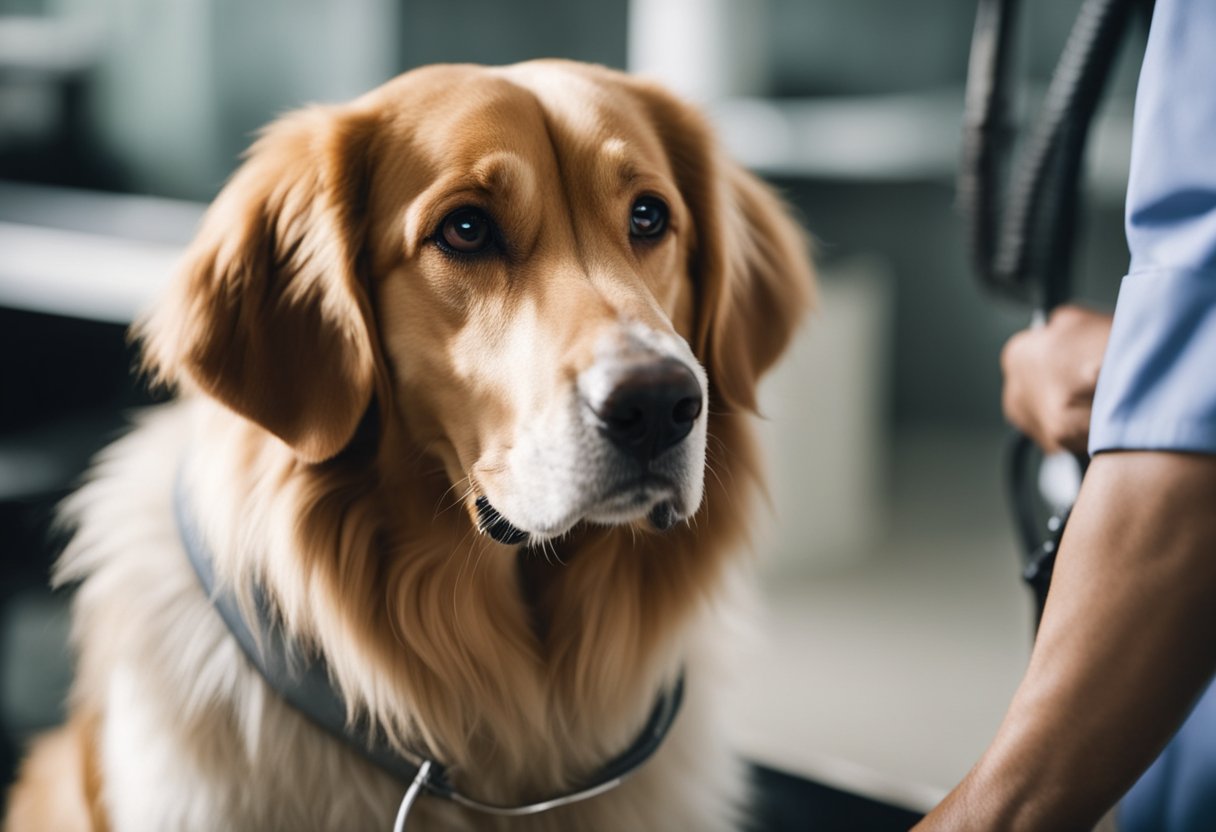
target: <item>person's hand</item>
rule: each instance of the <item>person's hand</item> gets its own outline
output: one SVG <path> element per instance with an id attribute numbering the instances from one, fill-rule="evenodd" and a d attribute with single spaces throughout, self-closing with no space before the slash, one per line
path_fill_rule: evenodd
<path id="1" fill-rule="evenodd" d="M 1092 404 L 1100 367 L 1111 329 L 1112 316 L 1076 306 L 1064 306 L 1054 311 L 1046 325 L 1021 331 L 1010 338 L 1001 352 L 1001 364 L 1004 378 L 1002 404 L 1006 419 L 1049 453 L 1065 450 L 1080 454 L 1086 450 Z"/>

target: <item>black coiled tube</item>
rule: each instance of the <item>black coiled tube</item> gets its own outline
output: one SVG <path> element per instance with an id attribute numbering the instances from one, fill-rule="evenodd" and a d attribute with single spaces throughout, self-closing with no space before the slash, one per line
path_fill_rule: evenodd
<path id="1" fill-rule="evenodd" d="M 960 199 L 969 221 L 974 267 L 984 285 L 1047 312 L 1068 296 L 1072 247 L 1078 204 L 1080 164 L 1090 125 L 1133 9 L 1146 6 L 1146 0 L 1085 0 L 1052 77 L 1040 114 L 1010 175 L 1007 193 L 1001 190 L 1014 135 L 1009 114 L 1010 67 L 1016 7 L 1014 0 L 979 0 L 971 55 L 965 107 L 963 157 L 959 183 Z"/>

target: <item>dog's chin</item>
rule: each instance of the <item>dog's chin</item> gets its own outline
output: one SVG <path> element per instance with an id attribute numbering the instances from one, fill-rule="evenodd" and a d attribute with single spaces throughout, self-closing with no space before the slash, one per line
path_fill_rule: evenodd
<path id="1" fill-rule="evenodd" d="M 583 521 L 602 526 L 626 525 L 646 520 L 652 529 L 659 532 L 667 532 L 680 521 L 687 519 L 688 513 L 681 510 L 675 489 L 667 485 L 641 484 L 631 487 L 617 490 L 580 511 L 572 512 L 569 520 L 555 527 L 543 529 L 529 529 L 516 526 L 483 495 L 476 499 L 477 525 L 479 531 L 497 542 L 505 545 L 536 544 L 561 536 Z"/>
<path id="2" fill-rule="evenodd" d="M 607 526 L 624 525 L 647 519 L 656 531 L 668 531 L 683 517 L 678 509 L 675 489 L 666 485 L 643 484 L 616 492 L 599 502 L 584 514 L 584 519 L 594 524 Z"/>

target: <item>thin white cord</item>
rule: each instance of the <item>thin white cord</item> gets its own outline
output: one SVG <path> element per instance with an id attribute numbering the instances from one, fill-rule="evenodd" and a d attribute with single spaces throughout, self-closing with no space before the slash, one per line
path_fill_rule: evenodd
<path id="1" fill-rule="evenodd" d="M 407 819 L 412 806 L 426 783 L 432 764 L 430 760 L 424 760 L 419 767 L 415 777 L 406 790 L 398 810 L 392 832 L 404 832 Z"/>

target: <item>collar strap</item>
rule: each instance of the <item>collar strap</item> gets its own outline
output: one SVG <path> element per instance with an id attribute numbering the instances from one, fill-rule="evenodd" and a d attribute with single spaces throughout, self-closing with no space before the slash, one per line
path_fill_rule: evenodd
<path id="1" fill-rule="evenodd" d="M 519 816 L 536 814 L 598 796 L 619 786 L 657 751 L 669 732 L 682 703 L 684 682 L 682 673 L 670 689 L 661 690 L 644 727 L 630 746 L 599 769 L 593 777 L 578 789 L 527 804 L 501 805 L 481 802 L 457 791 L 451 784 L 443 767 L 423 753 L 401 754 L 369 726 L 350 725 L 344 699 L 334 685 L 324 657 L 306 654 L 282 632 L 260 588 L 254 587 L 255 621 L 248 623 L 232 590 L 217 586 L 211 556 L 189 506 L 182 474 L 179 470 L 173 493 L 174 512 L 181 542 L 207 596 L 248 659 L 272 690 L 310 721 L 401 781 L 411 782 L 428 793 L 482 813 L 503 816 Z"/>

